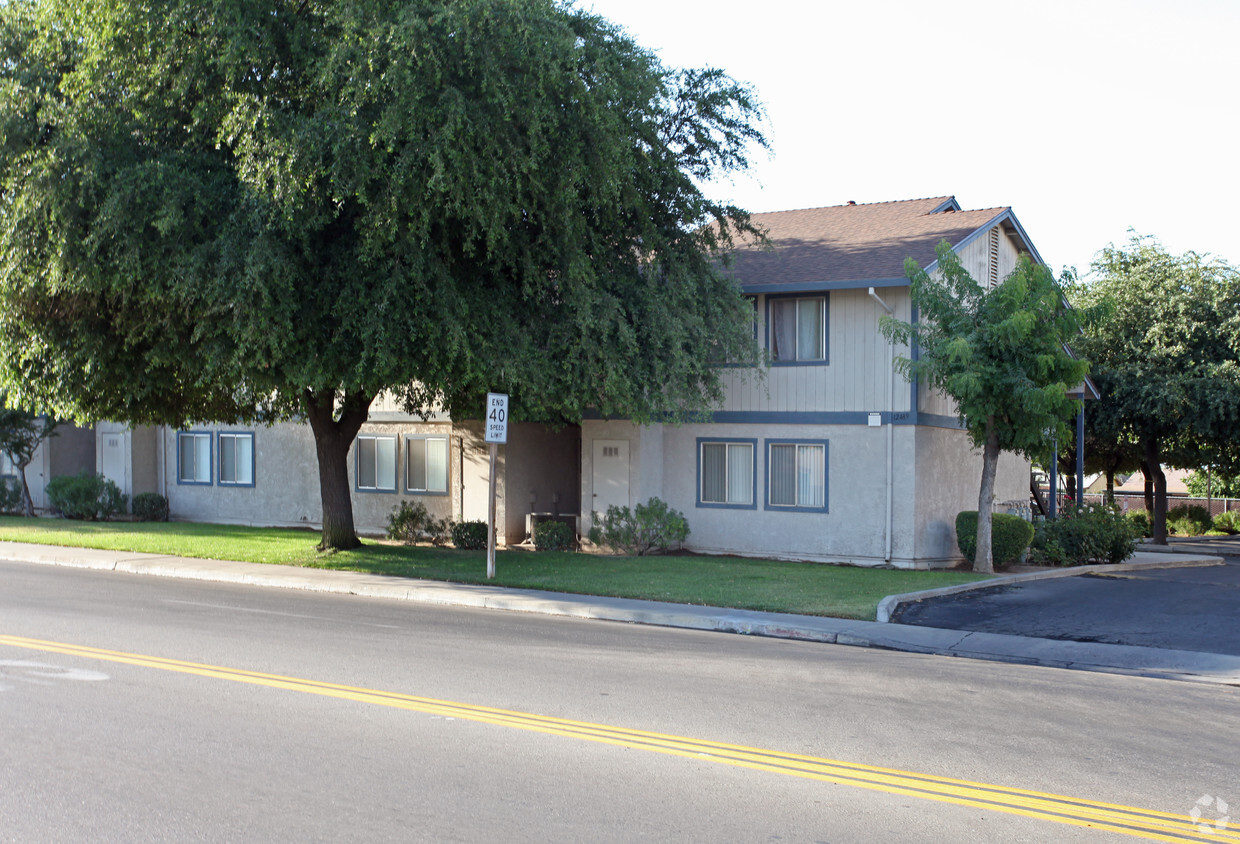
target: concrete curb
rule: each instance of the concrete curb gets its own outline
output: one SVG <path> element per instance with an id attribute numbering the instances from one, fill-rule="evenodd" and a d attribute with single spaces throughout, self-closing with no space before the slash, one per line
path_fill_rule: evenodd
<path id="1" fill-rule="evenodd" d="M 881 600 L 877 607 L 876 618 L 879 623 L 889 623 L 899 610 L 905 606 L 922 600 L 1025 582 L 1083 575 L 1091 573 L 1137 571 L 1145 569 L 1160 569 L 1224 565 L 1225 561 L 1220 557 L 1198 555 L 1187 559 L 1181 554 L 1138 552 L 1132 556 L 1144 558 L 1117 564 L 1102 564 L 1064 568 L 1045 571 L 997 576 L 991 579 L 953 586 L 888 596 Z"/>
<path id="2" fill-rule="evenodd" d="M 1131 646 L 1064 641 L 822 617 L 728 609 L 713 607 L 408 579 L 359 573 L 110 551 L 0 542 L 0 560 L 257 586 L 285 588 L 458 607 L 488 609 L 766 637 L 1014 663 L 1240 686 L 1240 657 Z M 1115 566 L 1086 567 L 1111 571 L 1164 567 L 1177 561 L 1151 561 Z M 1084 573 L 1085 569 L 1008 576 L 999 582 Z M 891 598 L 930 597 L 932 593 L 951 594 L 961 586 Z M 1179 565 L 1214 565 L 1215 558 L 1178 561 Z M 989 579 L 963 588 L 984 588 L 1000 585 Z"/>

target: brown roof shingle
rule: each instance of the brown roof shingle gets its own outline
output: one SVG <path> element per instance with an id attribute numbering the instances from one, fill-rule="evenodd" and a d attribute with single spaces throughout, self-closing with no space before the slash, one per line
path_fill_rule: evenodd
<path id="1" fill-rule="evenodd" d="M 952 210 L 956 205 L 952 196 L 901 201 L 850 205 L 754 214 L 753 221 L 767 231 L 772 249 L 765 250 L 746 243 L 735 250 L 733 272 L 747 292 L 771 286 L 826 284 L 904 278 L 904 260 L 910 256 L 924 268 L 935 260 L 935 247 L 944 239 L 954 246 L 1011 209 Z"/>

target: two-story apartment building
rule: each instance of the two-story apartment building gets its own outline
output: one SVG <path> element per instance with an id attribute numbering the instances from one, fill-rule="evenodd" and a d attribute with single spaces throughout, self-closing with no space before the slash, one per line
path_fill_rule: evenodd
<path id="1" fill-rule="evenodd" d="M 709 423 L 637 426 L 622 420 L 586 420 L 582 425 L 582 521 L 614 504 L 631 505 L 657 496 L 687 514 L 692 533 L 686 546 L 697 551 L 903 567 L 935 567 L 959 561 L 953 521 L 960 510 L 976 509 L 982 461 L 961 428 L 952 402 L 893 373 L 893 359 L 918 352 L 886 341 L 878 322 L 887 313 L 904 322 L 917 320 L 904 265 L 907 257 L 933 272 L 937 244 L 948 241 L 976 279 L 994 284 L 1011 272 L 1022 252 L 1041 260 L 1010 208 L 963 210 L 952 196 L 926 199 L 756 214 L 753 220 L 767 231 L 772 248 L 744 247 L 736 252 L 733 273 L 754 304 L 756 336 L 771 358 L 765 377 L 738 367 L 724 372 L 728 395 Z M 1014 455 L 1002 456 L 995 500 L 1027 500 L 1030 465 Z"/>
<path id="2" fill-rule="evenodd" d="M 1010 208 L 963 210 L 952 196 L 757 214 L 753 220 L 768 231 L 770 247 L 741 246 L 730 270 L 753 303 L 755 335 L 769 354 L 770 367 L 761 372 L 725 365 L 726 398 L 707 423 L 636 425 L 626 420 L 587 419 L 579 426 L 512 425 L 509 443 L 500 449 L 498 522 L 500 539 L 512 545 L 525 539 L 530 515 L 577 516 L 582 534 L 609 504 L 634 505 L 657 496 L 687 514 L 692 532 L 686 546 L 695 551 L 901 567 L 934 567 L 959 561 L 953 522 L 959 510 L 975 509 L 982 461 L 961 428 L 951 402 L 894 374 L 893 360 L 918 350 L 892 346 L 878 329 L 881 316 L 917 320 L 904 265 L 907 257 L 933 272 L 936 245 L 947 240 L 977 279 L 996 283 L 1013 269 L 1021 253 L 1040 258 Z M 260 428 L 204 425 L 185 430 L 98 425 L 96 465 L 128 494 L 154 490 L 167 496 L 174 519 L 318 528 L 321 518 L 317 470 L 309 425 L 287 423 Z M 401 500 L 421 501 L 433 515 L 457 520 L 486 518 L 487 453 L 479 423 L 410 416 L 381 396 L 354 444 L 350 467 L 356 525 L 361 532 L 382 533 L 388 514 Z M 1028 494 L 1029 464 L 1013 455 L 1003 455 L 996 490 L 997 500 L 1025 500 Z"/>

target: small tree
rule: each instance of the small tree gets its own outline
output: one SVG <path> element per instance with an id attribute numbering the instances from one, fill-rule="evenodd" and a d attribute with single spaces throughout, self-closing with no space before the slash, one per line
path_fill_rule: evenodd
<path id="1" fill-rule="evenodd" d="M 1068 391 L 1083 381 L 1089 366 L 1069 353 L 1065 342 L 1078 331 L 1077 317 L 1063 298 L 1059 285 L 1048 268 L 1022 256 L 1012 274 L 990 290 L 972 278 L 946 241 L 938 246 L 938 273 L 932 276 L 910 259 L 906 264 L 913 298 L 923 320 L 911 324 L 885 317 L 881 325 L 887 337 L 903 344 L 918 343 L 919 359 L 898 358 L 897 369 L 909 379 L 922 379 L 955 400 L 960 419 L 974 445 L 984 451 L 979 497 L 975 572 L 993 572 L 991 513 L 999 452 L 1016 451 L 1033 458 L 1047 456 L 1051 433 L 1066 439 L 1080 403 L 1068 397 Z"/>
<path id="2" fill-rule="evenodd" d="M 49 416 L 39 416 L 23 410 L 5 406 L 5 395 L 0 393 L 0 451 L 8 456 L 18 473 L 23 497 L 23 514 L 28 517 L 34 517 L 34 508 L 25 469 L 33 459 L 34 453 L 45 439 L 54 436 L 58 421 Z"/>

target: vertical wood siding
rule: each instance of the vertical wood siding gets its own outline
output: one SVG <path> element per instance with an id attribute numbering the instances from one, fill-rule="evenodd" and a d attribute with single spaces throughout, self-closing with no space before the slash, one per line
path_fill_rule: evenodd
<path id="1" fill-rule="evenodd" d="M 784 412 L 883 411 L 891 406 L 887 373 L 889 362 L 888 342 L 878 330 L 879 317 L 886 314 L 864 289 L 833 291 L 828 294 L 828 365 L 770 366 L 763 382 L 750 370 L 735 368 L 724 370 L 725 401 L 719 410 L 747 412 Z M 911 315 L 909 292 L 906 288 L 877 288 L 876 293 L 895 309 L 895 317 L 908 322 Z M 896 411 L 909 411 L 909 389 L 901 376 L 896 375 Z M 766 297 L 758 297 L 760 343 L 765 344 Z M 908 356 L 908 347 L 897 347 L 896 356 Z"/>

